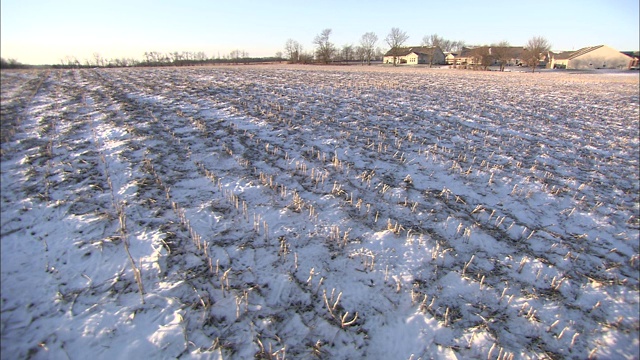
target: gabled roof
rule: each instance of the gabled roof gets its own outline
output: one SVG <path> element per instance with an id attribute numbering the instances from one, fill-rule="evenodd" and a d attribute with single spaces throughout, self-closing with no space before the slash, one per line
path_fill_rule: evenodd
<path id="1" fill-rule="evenodd" d="M 568 59 L 570 60 L 574 59 L 579 56 L 586 54 L 602 47 L 604 45 L 597 45 L 599 46 L 586 47 L 578 50 L 571 54 Z"/>
<path id="2" fill-rule="evenodd" d="M 461 51 L 459 52 L 458 57 L 462 57 L 463 58 L 472 56 L 472 52 L 474 49 L 475 48 L 462 47 Z"/>
<path id="3" fill-rule="evenodd" d="M 491 45 L 490 50 L 492 53 L 496 50 L 500 49 L 504 49 L 510 58 L 515 59 L 520 59 L 525 57 L 525 54 L 526 50 L 524 47 L 520 46 L 507 46 L 503 47 L 499 46 L 492 46 Z"/>
<path id="4" fill-rule="evenodd" d="M 394 56 L 394 52 L 396 56 L 406 56 L 412 53 L 430 55 L 439 47 L 431 47 L 417 46 L 412 47 L 405 47 L 397 48 L 395 52 L 393 50 L 395 49 L 391 49 L 383 56 Z"/>

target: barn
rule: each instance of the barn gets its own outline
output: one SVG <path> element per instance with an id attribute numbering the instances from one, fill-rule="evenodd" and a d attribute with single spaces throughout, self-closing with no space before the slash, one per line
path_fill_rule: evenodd
<path id="1" fill-rule="evenodd" d="M 575 51 L 569 52 L 551 53 L 551 59 L 550 68 L 580 69 L 628 69 L 633 59 L 617 50 L 605 45 L 597 45 L 599 46 L 586 47 Z"/>

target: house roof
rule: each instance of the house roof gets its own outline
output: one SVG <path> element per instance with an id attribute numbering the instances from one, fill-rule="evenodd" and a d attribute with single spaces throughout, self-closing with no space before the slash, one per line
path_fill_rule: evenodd
<path id="1" fill-rule="evenodd" d="M 474 48 L 463 47 L 460 52 L 459 51 L 458 57 L 463 57 L 461 58 L 470 57 L 472 54 L 472 50 L 474 50 Z"/>
<path id="2" fill-rule="evenodd" d="M 412 47 L 405 47 L 397 48 L 395 52 L 393 50 L 395 49 L 391 49 L 383 56 L 406 56 L 412 53 L 430 55 L 437 49 L 440 47 L 431 47 L 417 46 Z"/>
<path id="3" fill-rule="evenodd" d="M 575 52 L 573 51 L 562 51 L 564 52 L 554 53 L 553 54 L 554 59 L 559 60 L 566 60 L 570 58 L 570 56 Z"/>
<path id="4" fill-rule="evenodd" d="M 525 57 L 525 53 L 526 49 L 524 47 L 520 46 L 504 46 L 506 47 L 491 46 L 489 51 L 495 51 L 495 49 L 505 49 L 510 58 L 515 59 L 520 59 Z"/>
<path id="5" fill-rule="evenodd" d="M 605 45 L 596 45 L 598 46 L 587 47 L 580 49 L 571 54 L 570 55 L 568 58 L 570 60 L 575 59 L 575 58 L 583 55 L 600 48 Z"/>
<path id="6" fill-rule="evenodd" d="M 601 48 L 605 45 L 596 45 L 598 46 L 585 47 L 580 49 L 576 51 L 565 51 L 558 53 L 554 53 L 553 55 L 556 60 L 572 60 L 578 57 L 586 54 Z M 620 52 L 623 54 L 629 56 L 634 56 L 626 52 Z"/>

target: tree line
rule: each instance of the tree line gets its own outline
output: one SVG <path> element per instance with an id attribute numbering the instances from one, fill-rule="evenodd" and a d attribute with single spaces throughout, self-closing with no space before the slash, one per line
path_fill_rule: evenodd
<path id="1" fill-rule="evenodd" d="M 370 65 L 373 60 L 377 59 L 381 59 L 384 53 L 381 48 L 377 46 L 378 38 L 376 34 L 372 32 L 368 32 L 362 35 L 358 45 L 349 44 L 345 44 L 340 48 L 336 47 L 329 39 L 333 29 L 326 28 L 314 38 L 315 51 L 309 52 L 305 52 L 302 45 L 297 41 L 293 39 L 288 39 L 285 44 L 285 56 L 289 63 L 305 63 L 318 62 L 326 64 L 336 61 L 340 61 L 349 62 L 357 60 Z"/>
<path id="2" fill-rule="evenodd" d="M 0 68 L 3 69 L 16 69 L 27 68 L 30 66 L 21 63 L 15 59 L 9 58 L 11 59 L 0 58 Z"/>
<path id="3" fill-rule="evenodd" d="M 286 60 L 277 56 L 271 57 L 251 57 L 248 52 L 244 50 L 236 49 L 227 54 L 221 55 L 217 57 L 209 57 L 202 51 L 198 52 L 178 51 L 164 53 L 156 51 L 150 51 L 144 52 L 142 60 L 131 58 L 116 58 L 110 59 L 103 57 L 98 53 L 94 53 L 92 58 L 86 59 L 82 63 L 75 56 L 67 56 L 60 60 L 60 64 L 53 65 L 54 68 L 77 68 L 116 67 L 133 67 L 156 66 L 191 66 L 221 64 L 245 64 L 271 62 L 280 62 Z"/>
<path id="4" fill-rule="evenodd" d="M 49 68 L 105 68 L 128 67 L 165 66 L 190 66 L 224 64 L 248 64 L 285 61 L 281 52 L 272 57 L 251 57 L 248 52 L 244 50 L 236 49 L 227 54 L 219 55 L 216 57 L 209 57 L 203 52 L 190 52 L 186 51 L 180 52 L 177 51 L 164 53 L 156 51 L 150 51 L 144 52 L 142 60 L 131 58 L 107 58 L 96 52 L 92 56 L 81 61 L 75 56 L 68 55 L 61 59 L 58 64 L 35 66 L 21 63 L 15 59 L 9 59 L 1 58 L 0 68 L 5 69 L 20 69 L 40 67 Z"/>

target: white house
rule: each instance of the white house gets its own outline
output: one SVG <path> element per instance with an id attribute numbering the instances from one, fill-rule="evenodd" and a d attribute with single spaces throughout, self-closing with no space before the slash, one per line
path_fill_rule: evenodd
<path id="1" fill-rule="evenodd" d="M 410 65 L 425 64 L 445 64 L 445 56 L 441 48 L 436 46 L 437 47 L 404 47 L 390 50 L 383 56 L 383 64 L 394 64 L 394 55 L 396 64 L 406 64 Z"/>
<path id="2" fill-rule="evenodd" d="M 550 68 L 581 69 L 625 69 L 629 68 L 633 59 L 617 50 L 605 45 L 599 45 L 597 46 L 587 47 L 571 52 L 550 53 Z"/>

